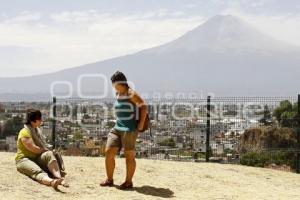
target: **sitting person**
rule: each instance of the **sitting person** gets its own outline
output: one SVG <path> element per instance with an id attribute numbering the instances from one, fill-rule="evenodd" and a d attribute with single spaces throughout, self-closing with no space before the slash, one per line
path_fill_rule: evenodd
<path id="1" fill-rule="evenodd" d="M 62 160 L 57 160 L 54 152 L 49 150 L 51 145 L 47 145 L 46 141 L 39 128 L 42 122 L 42 115 L 39 110 L 29 109 L 26 114 L 26 122 L 23 129 L 19 133 L 17 143 L 17 153 L 15 158 L 17 170 L 21 173 L 35 180 L 44 185 L 51 186 L 55 189 L 60 185 L 67 187 L 69 186 L 65 181 L 63 177 L 66 174 L 62 174 L 59 165 Z"/>

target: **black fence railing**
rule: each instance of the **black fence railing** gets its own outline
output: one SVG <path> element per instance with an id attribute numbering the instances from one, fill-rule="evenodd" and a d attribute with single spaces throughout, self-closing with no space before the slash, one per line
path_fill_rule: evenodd
<path id="1" fill-rule="evenodd" d="M 213 97 L 189 99 L 146 99 L 151 123 L 150 129 L 141 134 L 137 142 L 137 156 L 142 158 L 200 162 L 204 161 L 241 164 L 282 169 L 289 171 L 295 171 L 299 173 L 300 147 L 300 110 L 299 101 L 300 95 L 296 97 Z M 55 146 L 64 150 L 66 154 L 91 155 L 103 155 L 108 132 L 114 125 L 115 120 L 113 106 L 115 99 L 58 99 L 54 98 L 52 108 L 52 138 Z"/>

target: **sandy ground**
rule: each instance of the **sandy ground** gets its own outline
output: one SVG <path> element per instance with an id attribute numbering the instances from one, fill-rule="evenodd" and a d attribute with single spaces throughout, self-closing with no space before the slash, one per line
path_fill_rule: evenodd
<path id="1" fill-rule="evenodd" d="M 217 199 L 253 199 L 257 200 L 270 199 L 300 199 L 300 175 L 292 173 L 260 168 L 232 165 L 226 165 L 210 163 L 191 163 L 164 161 L 144 160 L 137 160 L 137 169 L 134 180 L 134 189 L 130 191 L 121 191 L 115 187 L 107 188 L 99 188 L 99 182 L 105 178 L 104 162 L 104 158 L 70 157 L 64 157 L 65 163 L 69 174 L 67 178 L 70 184 L 70 188 L 60 188 L 60 192 L 54 190 L 50 187 L 41 185 L 22 175 L 17 172 L 14 163 L 14 154 L 8 153 L 0 153 L 0 164 L 1 168 L 0 179 L 0 199 L 7 200 L 32 199 L 30 200 L 45 199 L 50 199 L 54 200 L 59 199 L 134 199 L 138 200 L 145 199 Z M 125 176 L 125 166 L 124 159 L 117 159 L 117 166 L 115 176 L 115 183 L 120 184 Z"/>

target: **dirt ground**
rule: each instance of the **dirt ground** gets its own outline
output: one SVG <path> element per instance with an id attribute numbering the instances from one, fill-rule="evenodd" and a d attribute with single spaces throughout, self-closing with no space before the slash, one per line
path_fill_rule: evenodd
<path id="1" fill-rule="evenodd" d="M 252 200 L 275 199 L 300 199 L 300 175 L 293 173 L 278 171 L 270 169 L 258 168 L 234 165 L 229 165 L 209 163 L 195 163 L 147 160 L 138 159 L 136 173 L 134 179 L 134 188 L 129 191 L 121 191 L 117 187 L 105 188 L 99 187 L 99 182 L 105 178 L 104 159 L 100 158 L 76 157 L 64 157 L 65 163 L 68 173 L 67 179 L 71 188 L 60 188 L 60 191 L 56 191 L 50 187 L 44 186 L 36 182 L 17 172 L 15 166 L 13 153 L 0 153 L 0 164 L 1 168 L 0 179 L 0 200 L 19 200 L 28 199 L 33 200 L 46 199 L 59 200 L 92 199 L 134 199 L 138 200 L 145 199 L 215 199 L 254 199 Z M 121 184 L 125 176 L 125 160 L 118 157 L 115 174 L 115 184 Z"/>

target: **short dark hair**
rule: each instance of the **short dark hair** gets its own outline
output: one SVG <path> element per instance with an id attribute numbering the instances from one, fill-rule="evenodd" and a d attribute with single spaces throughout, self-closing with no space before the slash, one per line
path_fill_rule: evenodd
<path id="1" fill-rule="evenodd" d="M 25 123 L 26 125 L 30 125 L 32 123 L 30 122 L 35 122 L 36 120 L 40 120 L 42 119 L 42 115 L 41 111 L 34 109 L 28 109 L 26 112 L 26 118 Z"/>
<path id="2" fill-rule="evenodd" d="M 126 76 L 124 75 L 125 74 L 119 71 L 117 71 L 112 75 L 111 79 L 112 83 L 120 82 L 120 84 L 122 84 L 129 88 L 129 85 L 128 85 Z"/>

